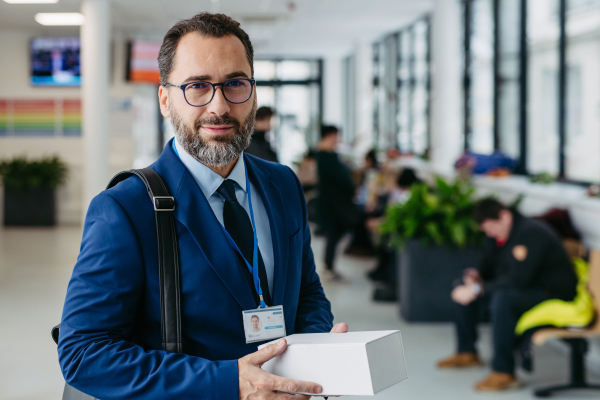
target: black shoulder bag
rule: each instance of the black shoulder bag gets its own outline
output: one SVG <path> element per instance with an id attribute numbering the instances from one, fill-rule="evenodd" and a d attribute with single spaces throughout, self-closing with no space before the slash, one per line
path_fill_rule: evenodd
<path id="1" fill-rule="evenodd" d="M 175 207 L 175 199 L 170 194 L 160 176 L 157 172 L 149 168 L 145 169 L 124 171 L 114 176 L 106 188 L 109 189 L 130 176 L 138 176 L 144 183 L 154 207 L 158 242 L 159 277 L 160 285 L 162 346 L 163 350 L 174 353 L 182 353 L 181 314 L 181 291 L 179 254 L 176 229 L 173 214 Z M 93 400 L 94 398 L 77 390 L 66 383 L 63 395 L 63 400 Z M 52 337 L 58 345 L 60 324 L 52 328 Z"/>

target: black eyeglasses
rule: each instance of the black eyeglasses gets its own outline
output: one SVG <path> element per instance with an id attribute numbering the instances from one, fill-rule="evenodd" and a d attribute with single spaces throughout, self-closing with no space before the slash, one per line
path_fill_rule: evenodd
<path id="1" fill-rule="evenodd" d="M 235 104 L 240 104 L 248 101 L 252 94 L 254 85 L 256 81 L 252 79 L 232 79 L 222 83 L 214 83 L 203 81 L 192 82 L 181 85 L 175 85 L 168 83 L 164 86 L 178 87 L 183 91 L 184 97 L 188 104 L 195 107 L 199 107 L 204 106 L 210 103 L 214 97 L 216 87 L 220 86 L 224 97 L 229 102 Z"/>

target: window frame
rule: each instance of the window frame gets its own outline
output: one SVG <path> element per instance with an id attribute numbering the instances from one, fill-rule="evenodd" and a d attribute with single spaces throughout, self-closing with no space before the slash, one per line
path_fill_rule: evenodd
<path id="1" fill-rule="evenodd" d="M 593 183 L 566 178 L 566 159 L 567 113 L 568 101 L 567 94 L 568 86 L 567 43 L 568 39 L 566 27 L 568 22 L 567 0 L 558 0 L 558 27 L 559 31 L 558 52 L 558 100 L 557 121 L 558 141 L 558 173 L 556 180 L 560 182 L 571 183 L 579 185 L 588 185 Z M 519 90 L 519 101 L 518 105 L 519 119 L 519 168 L 515 174 L 530 175 L 527 164 L 528 148 L 528 112 L 527 108 L 528 92 L 528 0 L 520 0 Z M 474 2 L 479 0 L 462 0 L 463 12 L 463 32 L 464 36 L 463 51 L 464 60 L 463 73 L 463 101 L 464 147 L 465 151 L 469 151 L 469 140 L 471 133 L 469 102 L 470 98 L 470 89 L 471 73 L 470 69 L 471 51 L 470 43 L 472 31 L 472 7 Z M 500 67 L 501 58 L 500 9 L 502 0 L 493 0 L 494 60 L 494 108 L 493 112 L 494 120 L 494 150 L 499 151 L 501 147 L 500 126 L 502 122 L 499 117 L 500 113 L 499 98 L 502 82 Z"/>
<path id="2" fill-rule="evenodd" d="M 417 156 L 423 155 L 428 159 L 431 151 L 431 31 L 431 16 L 427 14 L 418 18 L 401 29 L 386 34 L 372 44 L 373 78 L 372 82 L 373 94 L 373 144 L 374 148 L 380 148 L 382 143 L 391 143 L 402 152 L 411 153 Z M 425 23 L 425 42 L 426 50 L 423 58 L 426 68 L 424 86 L 426 94 L 424 113 L 426 146 L 422 155 L 414 153 L 414 134 L 412 130 L 414 123 L 414 107 L 410 100 L 403 109 L 400 96 L 406 87 L 409 92 L 409 99 L 415 93 L 417 78 L 415 65 L 417 60 L 416 53 L 416 40 L 415 27 L 420 23 Z M 409 149 L 403 149 L 399 139 L 400 128 L 399 117 L 404 112 L 408 113 L 407 117 Z M 390 105 L 391 102 L 393 121 L 389 121 L 391 125 L 388 134 L 393 137 L 382 137 L 384 133 L 381 125 L 382 115 Z M 404 59 L 404 52 L 402 48 L 402 39 L 405 35 L 409 37 L 408 44 L 409 52 L 407 61 Z M 400 69 L 405 61 L 407 62 L 408 76 L 405 80 L 400 78 Z M 381 52 L 387 47 L 393 47 L 392 60 L 387 60 Z M 382 104 L 379 98 L 382 87 L 386 90 L 387 104 Z M 386 82 L 390 72 L 393 78 L 391 82 Z M 386 71 L 390 66 L 393 71 Z M 382 62 L 386 63 L 382 69 Z"/>
<path id="3" fill-rule="evenodd" d="M 255 61 L 266 61 L 273 62 L 276 66 L 279 62 L 288 61 L 311 62 L 316 63 L 317 67 L 316 75 L 314 78 L 304 79 L 279 79 L 276 72 L 274 79 L 268 80 L 260 80 L 256 79 L 256 86 L 279 87 L 288 85 L 309 86 L 316 85 L 318 89 L 318 112 L 316 124 L 317 130 L 312 132 L 310 137 L 304 137 L 309 147 L 316 145 L 320 138 L 320 133 L 319 128 L 322 124 L 324 112 L 323 76 L 323 58 L 300 58 L 264 57 L 255 58 Z M 278 137 L 278 128 L 275 130 Z"/>

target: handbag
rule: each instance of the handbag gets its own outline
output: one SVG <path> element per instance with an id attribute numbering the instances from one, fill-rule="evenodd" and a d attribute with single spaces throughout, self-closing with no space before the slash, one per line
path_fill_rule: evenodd
<path id="1" fill-rule="evenodd" d="M 170 194 L 159 174 L 149 167 L 144 169 L 123 171 L 114 176 L 108 184 L 107 189 L 111 188 L 120 182 L 132 176 L 136 176 L 144 182 L 149 196 L 154 208 L 157 232 L 161 312 L 162 349 L 172 353 L 182 353 L 181 312 L 181 303 L 180 264 L 176 229 L 173 214 L 175 207 L 175 199 Z M 65 383 L 62 400 L 98 400 L 93 397 L 82 392 Z M 52 328 L 51 334 L 54 341 L 58 344 L 60 324 Z"/>

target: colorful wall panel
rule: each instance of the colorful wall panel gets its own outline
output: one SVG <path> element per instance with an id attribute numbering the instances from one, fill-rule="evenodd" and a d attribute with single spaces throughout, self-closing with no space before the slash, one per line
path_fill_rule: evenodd
<path id="1" fill-rule="evenodd" d="M 77 99 L 0 99 L 0 137 L 55 136 L 81 136 L 81 100 Z"/>
<path id="2" fill-rule="evenodd" d="M 160 82 L 160 77 L 157 59 L 162 42 L 134 41 L 131 45 L 129 79 L 132 82 L 159 84 Z"/>
<path id="3" fill-rule="evenodd" d="M 65 99 L 62 103 L 62 132 L 63 136 L 81 136 L 82 126 L 82 118 L 81 101 L 77 99 L 78 100 L 69 100 Z"/>

